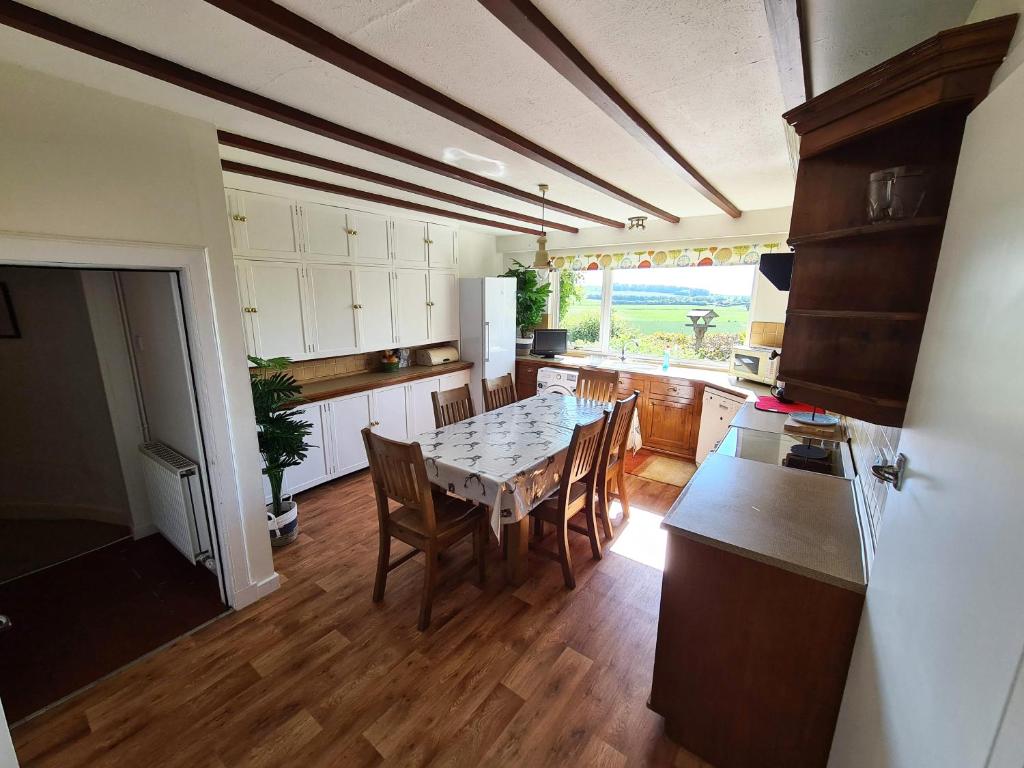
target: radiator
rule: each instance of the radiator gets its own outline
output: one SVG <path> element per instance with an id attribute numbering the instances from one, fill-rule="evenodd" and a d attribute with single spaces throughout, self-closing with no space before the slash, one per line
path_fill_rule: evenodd
<path id="1" fill-rule="evenodd" d="M 150 442 L 138 446 L 143 458 L 143 470 L 151 515 L 156 529 L 194 565 L 201 553 L 197 528 L 197 515 L 205 515 L 205 508 L 200 481 L 200 474 L 196 464 L 162 443 Z"/>

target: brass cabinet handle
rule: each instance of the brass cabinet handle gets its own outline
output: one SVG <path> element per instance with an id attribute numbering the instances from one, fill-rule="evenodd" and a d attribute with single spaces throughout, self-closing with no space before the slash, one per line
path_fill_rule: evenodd
<path id="1" fill-rule="evenodd" d="M 247 217 L 243 215 L 239 214 L 235 214 L 231 217 L 234 221 L 243 222 L 243 223 L 247 221 Z"/>
<path id="2" fill-rule="evenodd" d="M 357 236 L 358 234 L 357 230 L 353 229 L 347 229 L 346 231 L 348 235 L 353 236 Z"/>
<path id="3" fill-rule="evenodd" d="M 380 426 L 380 422 L 378 421 L 371 421 L 369 425 L 371 427 Z"/>
<path id="4" fill-rule="evenodd" d="M 256 313 L 257 309 L 254 307 L 243 307 L 243 312 L 250 313 Z"/>

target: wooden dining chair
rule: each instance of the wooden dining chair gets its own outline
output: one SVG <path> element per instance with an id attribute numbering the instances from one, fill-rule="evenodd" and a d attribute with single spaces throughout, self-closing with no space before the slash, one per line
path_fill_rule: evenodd
<path id="1" fill-rule="evenodd" d="M 601 520 L 606 539 L 611 539 L 613 535 L 609 511 L 612 497 L 618 498 L 621 504 L 624 521 L 629 519 L 629 503 L 625 472 L 626 456 L 632 423 L 640 392 L 635 389 L 632 395 L 616 402 L 605 431 L 604 442 L 599 456 L 597 476 L 597 515 Z M 615 494 L 610 490 L 614 479 L 616 490 Z"/>
<path id="2" fill-rule="evenodd" d="M 482 380 L 484 409 L 488 412 L 513 403 L 517 401 L 514 379 L 511 374 L 506 374 L 500 377 Z"/>
<path id="3" fill-rule="evenodd" d="M 601 370 L 589 368 L 582 368 L 578 375 L 576 390 L 576 398 L 611 403 L 617 399 L 618 373 L 615 371 Z"/>
<path id="4" fill-rule="evenodd" d="M 597 481 L 598 458 L 607 421 L 606 416 L 590 424 L 576 426 L 567 452 L 558 490 L 529 512 L 534 520 L 536 538 L 543 536 L 543 524 L 547 522 L 555 525 L 558 548 L 557 554 L 532 542 L 529 548 L 544 556 L 560 562 L 566 587 L 573 590 L 576 586 L 568 540 L 568 531 L 586 534 L 590 540 L 593 558 L 600 560 L 603 556 L 596 521 L 594 500 Z M 571 518 L 582 512 L 585 516 L 586 528 L 570 522 Z"/>
<path id="5" fill-rule="evenodd" d="M 436 428 L 441 428 L 475 416 L 475 409 L 472 400 L 470 386 L 466 384 L 454 389 L 431 393 L 435 423 Z"/>
<path id="6" fill-rule="evenodd" d="M 388 573 L 420 552 L 425 554 L 425 572 L 418 627 L 422 631 L 429 627 L 433 595 L 439 581 L 438 555 L 469 535 L 473 536 L 474 557 L 466 566 L 476 565 L 480 582 L 485 580 L 485 547 L 488 540 L 489 525 L 485 507 L 447 495 L 428 480 L 425 464 L 419 442 L 409 444 L 391 440 L 375 434 L 367 426 L 362 431 L 377 504 L 379 528 L 379 553 L 372 599 L 376 603 L 383 601 Z M 392 561 L 390 555 L 392 537 L 414 548 Z M 395 500 L 400 506 L 392 510 L 389 500 Z"/>

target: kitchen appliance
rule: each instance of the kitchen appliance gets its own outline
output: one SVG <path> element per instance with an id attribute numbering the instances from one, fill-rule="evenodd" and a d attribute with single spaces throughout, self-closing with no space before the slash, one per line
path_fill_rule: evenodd
<path id="1" fill-rule="evenodd" d="M 881 221 L 911 218 L 918 215 L 928 194 L 933 169 L 925 166 L 900 166 L 874 172 L 869 175 L 868 196 L 868 218 L 872 223 Z"/>
<path id="2" fill-rule="evenodd" d="M 575 395 L 578 377 L 578 371 L 549 367 L 539 368 L 537 375 L 537 394 L 548 393 L 556 393 L 566 395 Z"/>
<path id="3" fill-rule="evenodd" d="M 768 347 L 737 345 L 732 348 L 729 363 L 729 373 L 734 376 L 771 385 L 775 383 L 778 373 L 781 350 L 775 347 Z"/>
<path id="4" fill-rule="evenodd" d="M 483 413 L 481 381 L 485 378 L 495 378 L 507 374 L 515 375 L 516 333 L 516 278 L 495 277 L 459 278 L 460 306 L 460 359 L 474 363 L 470 370 L 471 392 L 477 412 Z"/>
<path id="5" fill-rule="evenodd" d="M 559 354 L 564 354 L 567 350 L 567 329 L 535 329 L 532 347 L 532 354 L 552 359 Z"/>
<path id="6" fill-rule="evenodd" d="M 846 442 L 815 437 L 763 431 L 738 427 L 731 427 L 716 450 L 717 453 L 806 471 L 810 471 L 851 480 L 855 475 L 851 453 Z"/>
<path id="7" fill-rule="evenodd" d="M 431 366 L 446 363 L 455 362 L 460 359 L 458 350 L 453 346 L 441 346 L 429 348 L 420 349 L 415 352 L 416 365 Z"/>
<path id="8" fill-rule="evenodd" d="M 702 403 L 701 416 L 695 460 L 695 464 L 701 464 L 709 453 L 715 450 L 728 431 L 731 422 L 746 401 L 744 396 L 716 390 L 710 387 L 705 387 Z"/>

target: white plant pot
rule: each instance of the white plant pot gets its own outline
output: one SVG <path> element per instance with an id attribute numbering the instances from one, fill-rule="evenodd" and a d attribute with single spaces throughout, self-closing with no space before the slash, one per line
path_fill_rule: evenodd
<path id="1" fill-rule="evenodd" d="M 285 511 L 279 516 L 274 516 L 272 504 L 266 505 L 268 528 L 272 546 L 281 547 L 295 540 L 298 532 L 298 504 L 292 500 L 284 501 L 282 505 Z"/>
<path id="2" fill-rule="evenodd" d="M 532 337 L 530 338 L 516 338 L 516 352 L 520 355 L 529 354 L 532 349 L 533 341 Z"/>

